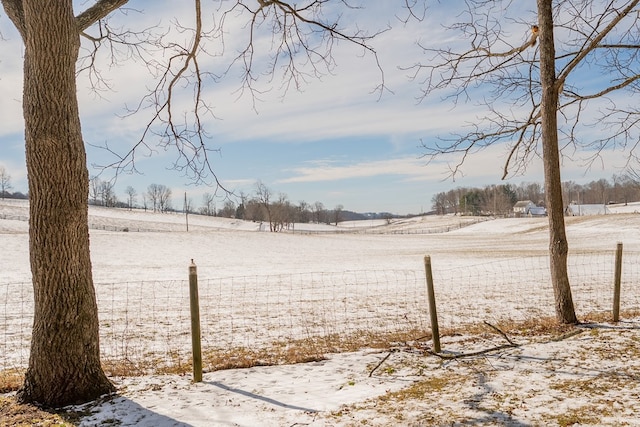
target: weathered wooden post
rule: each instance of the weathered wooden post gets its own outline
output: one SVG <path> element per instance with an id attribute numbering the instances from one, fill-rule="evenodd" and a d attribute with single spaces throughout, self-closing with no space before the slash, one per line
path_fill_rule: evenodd
<path id="1" fill-rule="evenodd" d="M 190 307 L 191 315 L 192 348 L 193 368 L 193 378 L 194 382 L 202 382 L 202 366 L 201 343 L 200 318 L 199 311 L 198 281 L 197 276 L 197 268 L 192 258 L 189 268 Z"/>
<path id="2" fill-rule="evenodd" d="M 619 320 L 620 297 L 621 289 L 622 256 L 623 245 L 620 241 L 617 245 L 615 264 L 614 290 L 613 309 L 613 322 L 618 322 Z"/>
<path id="3" fill-rule="evenodd" d="M 435 295 L 430 256 L 425 256 L 424 259 L 425 270 L 429 304 L 429 310 L 431 322 L 432 336 L 434 352 L 439 353 L 441 350 L 438 321 L 436 309 Z"/>

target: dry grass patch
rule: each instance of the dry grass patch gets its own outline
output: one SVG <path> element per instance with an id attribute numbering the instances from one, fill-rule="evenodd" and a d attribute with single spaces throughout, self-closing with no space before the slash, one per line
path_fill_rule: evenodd
<path id="1" fill-rule="evenodd" d="M 549 422 L 554 421 L 554 424 L 560 427 L 564 427 L 588 425 L 602 425 L 601 416 L 598 415 L 590 405 L 585 405 L 581 407 L 568 410 L 561 414 L 553 417 L 547 417 Z"/>
<path id="2" fill-rule="evenodd" d="M 401 390 L 389 393 L 380 397 L 379 401 L 393 404 L 410 399 L 424 399 L 432 394 L 447 390 L 450 392 L 469 379 L 467 376 L 453 373 L 445 373 L 436 377 L 435 375 L 420 380 Z"/>
<path id="3" fill-rule="evenodd" d="M 573 379 L 557 380 L 549 386 L 550 389 L 559 391 L 568 396 L 576 395 L 580 396 L 585 395 L 593 396 L 598 395 L 602 395 L 606 393 L 611 385 L 608 381 L 603 380 L 603 376 L 597 376 L 597 377 L 581 379 Z"/>
<path id="4" fill-rule="evenodd" d="M 613 318 L 611 313 L 607 312 L 591 312 L 580 316 L 583 323 L 595 322 L 598 323 L 604 323 L 613 322 Z M 640 309 L 628 309 L 620 311 L 619 315 L 622 323 L 625 319 L 631 319 L 640 317 Z"/>
<path id="5" fill-rule="evenodd" d="M 608 323 L 612 322 L 612 317 L 611 313 L 605 312 L 589 312 L 591 313 L 577 314 L 581 323 L 577 325 L 567 324 L 559 324 L 554 316 L 541 317 L 522 320 L 500 320 L 494 325 L 502 331 L 510 335 L 525 337 L 541 337 L 545 336 L 558 337 L 568 333 L 581 324 L 598 323 Z M 481 335 L 487 332 L 489 328 L 484 324 L 476 323 L 441 330 L 441 336 L 470 335 Z M 620 311 L 620 316 L 622 319 L 640 317 L 640 310 L 635 309 Z"/>
<path id="6" fill-rule="evenodd" d="M 605 396 L 608 394 L 633 389 L 638 382 L 638 377 L 624 372 L 607 372 L 592 377 L 577 379 L 573 379 L 555 380 L 548 388 L 562 392 L 565 396 L 574 396 L 578 397 L 587 395 L 595 399 L 598 396 Z"/>
<path id="7" fill-rule="evenodd" d="M 149 373 L 150 367 L 155 364 L 153 361 L 149 360 L 137 363 L 128 359 L 119 360 L 113 359 L 109 359 L 101 361 L 104 372 L 110 377 L 128 377 L 141 376 Z"/>
<path id="8" fill-rule="evenodd" d="M 363 348 L 375 348 L 386 349 L 398 343 L 402 343 L 426 336 L 425 332 L 417 330 L 384 333 L 364 331 L 345 336 L 335 335 L 276 342 L 265 348 L 256 348 L 238 347 L 225 350 L 215 349 L 203 353 L 203 365 L 209 370 L 216 370 L 260 366 L 303 363 L 322 360 L 326 358 L 325 354 L 334 353 L 357 351 Z"/>
<path id="9" fill-rule="evenodd" d="M 14 396 L 6 397 L 0 396 L 0 424 L 4 427 L 28 427 L 32 426 L 47 427 L 72 427 L 76 425 L 64 418 L 61 414 L 45 411 L 33 405 L 23 404 L 17 402 Z"/>
<path id="10" fill-rule="evenodd" d="M 363 348 L 373 348 L 386 349 L 396 345 L 420 339 L 431 339 L 430 333 L 417 329 L 412 329 L 405 331 L 381 332 L 360 331 L 347 335 L 339 335 L 335 334 L 324 337 L 314 337 L 284 341 L 277 341 L 263 347 L 240 347 L 203 349 L 202 357 L 204 370 L 209 372 L 219 370 L 274 365 L 303 363 L 324 360 L 326 354 L 357 351 Z M 191 371 L 192 367 L 191 357 L 177 352 L 172 352 L 161 358 L 151 355 L 139 361 L 107 359 L 102 362 L 104 369 L 108 376 L 117 377 L 128 377 L 152 374 L 185 374 Z"/>
<path id="11" fill-rule="evenodd" d="M 509 335 L 525 337 L 548 336 L 559 336 L 568 332 L 575 328 L 576 325 L 558 324 L 555 317 L 539 317 L 534 319 L 518 320 L 509 319 L 497 321 L 494 326 L 503 332 Z M 471 324 L 464 324 L 454 328 L 441 328 L 440 333 L 441 337 L 463 336 L 480 336 L 490 332 L 495 335 L 495 331 L 483 323 L 475 323 Z M 430 332 L 424 339 L 431 339 Z"/>
<path id="12" fill-rule="evenodd" d="M 0 394 L 8 393 L 14 391 L 18 390 L 22 383 L 24 379 L 24 370 L 20 369 L 9 369 L 0 371 Z"/>

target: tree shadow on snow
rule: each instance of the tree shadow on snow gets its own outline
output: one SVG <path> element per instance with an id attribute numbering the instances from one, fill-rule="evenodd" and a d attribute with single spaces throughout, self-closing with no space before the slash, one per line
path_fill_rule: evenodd
<path id="1" fill-rule="evenodd" d="M 515 419 L 510 414 L 493 410 L 483 406 L 483 402 L 487 396 L 489 396 L 495 392 L 492 386 L 486 382 L 485 373 L 479 372 L 476 379 L 480 390 L 475 394 L 469 398 L 464 400 L 464 404 L 475 412 L 478 412 L 486 414 L 473 418 L 465 418 L 463 425 L 483 425 L 499 423 L 501 425 L 512 427 L 531 427 L 532 424 L 523 422 Z"/>
<path id="2" fill-rule="evenodd" d="M 156 412 L 150 408 L 146 408 L 135 402 L 121 395 L 115 394 L 85 405 L 68 410 L 68 414 L 74 413 L 76 417 L 79 417 L 78 424 L 86 426 L 151 427 L 192 427 L 192 425 L 161 414 Z"/>
<path id="3" fill-rule="evenodd" d="M 591 329 L 600 329 L 607 330 L 605 329 L 614 330 L 636 330 L 640 329 L 640 322 L 632 320 L 620 320 L 619 322 L 614 324 L 598 323 L 581 323 L 575 326 L 578 328 Z"/>
<path id="4" fill-rule="evenodd" d="M 254 399 L 258 400 L 277 406 L 287 409 L 297 410 L 307 412 L 314 413 L 319 411 L 314 409 L 306 408 L 288 404 L 278 401 L 274 399 L 252 393 L 244 390 L 231 387 L 219 382 L 215 381 L 213 382 L 206 382 L 209 384 L 220 388 L 226 391 L 235 393 Z"/>

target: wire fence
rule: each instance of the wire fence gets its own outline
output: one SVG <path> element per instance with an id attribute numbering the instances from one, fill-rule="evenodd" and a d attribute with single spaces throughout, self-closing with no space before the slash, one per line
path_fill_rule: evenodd
<path id="1" fill-rule="evenodd" d="M 104 224 L 97 222 L 93 222 L 89 221 L 88 225 L 90 229 L 121 232 L 144 232 L 165 231 L 171 227 L 165 225 L 164 227 L 160 226 L 151 227 L 147 226 L 145 228 L 145 222 L 140 222 L 141 225 L 137 224 L 133 221 L 130 221 L 130 224 L 126 226 Z M 18 215 L 14 214 L 0 213 L 0 219 L 5 220 L 11 220 L 25 222 L 29 222 L 29 217 L 26 215 Z"/>
<path id="2" fill-rule="evenodd" d="M 424 269 L 419 266 L 414 270 L 365 270 L 337 272 L 242 276 L 199 280 L 202 345 L 204 351 L 228 351 L 235 348 L 266 348 L 276 343 L 284 345 L 291 341 L 334 336 L 350 337 L 362 333 L 385 334 L 401 331 L 423 331 L 428 335 L 430 328 Z M 554 315 L 554 301 L 550 278 L 548 257 L 514 257 L 490 261 L 471 258 L 467 261 L 456 259 L 455 265 L 447 266 L 448 261 L 435 259 L 432 263 L 440 331 L 486 321 L 527 320 Z M 103 360 L 137 362 L 154 359 L 160 366 L 188 359 L 191 349 L 189 297 L 189 282 L 186 276 L 184 281 L 142 281 L 119 283 L 99 283 L 95 284 L 98 302 Z M 4 304 L 0 316 L 3 341 L 0 345 L 0 369 L 22 368 L 27 365 L 33 312 L 32 283 L 6 283 L 0 285 L 0 297 Z M 615 251 L 569 255 L 568 261 L 569 275 L 577 313 L 610 312 L 613 302 Z M 625 252 L 623 258 L 621 311 L 640 310 L 640 252 Z"/>

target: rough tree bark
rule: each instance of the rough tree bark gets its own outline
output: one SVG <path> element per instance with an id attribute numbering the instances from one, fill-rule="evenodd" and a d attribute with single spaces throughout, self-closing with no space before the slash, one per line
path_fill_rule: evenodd
<path id="1" fill-rule="evenodd" d="M 88 218 L 88 174 L 77 101 L 75 68 L 80 45 L 79 35 L 71 0 L 47 2 L 2 0 L 6 11 L 21 33 L 25 45 L 23 106 L 27 166 L 30 201 L 30 259 L 34 292 L 35 312 L 29 364 L 24 383 L 18 394 L 22 402 L 36 402 L 47 407 L 59 407 L 70 404 L 84 402 L 115 390 L 101 368 L 99 353 L 98 319 L 89 248 Z"/>
<path id="2" fill-rule="evenodd" d="M 557 110 L 560 89 L 560 82 L 556 79 L 555 64 L 555 54 L 552 0 L 538 0 L 538 19 L 540 46 L 540 76 L 542 89 L 541 116 L 545 193 L 549 224 L 550 242 L 550 269 L 555 298 L 555 304 L 556 316 L 559 322 L 569 324 L 577 322 L 568 276 L 567 267 L 568 244 L 565 229 L 559 156 Z"/>

